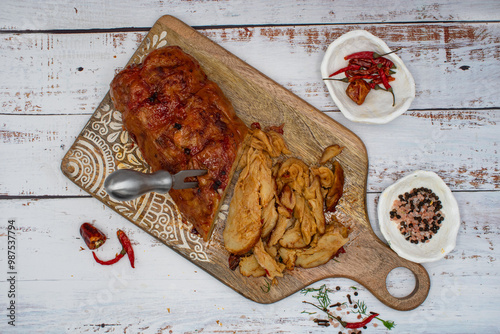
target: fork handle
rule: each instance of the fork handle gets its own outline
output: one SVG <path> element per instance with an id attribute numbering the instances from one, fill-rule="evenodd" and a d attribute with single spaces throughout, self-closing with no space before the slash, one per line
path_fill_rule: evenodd
<path id="1" fill-rule="evenodd" d="M 142 173 L 137 171 L 122 169 L 124 170 L 116 170 L 107 177 L 104 183 L 104 188 L 111 198 L 121 201 L 126 201 L 134 199 L 146 193 L 150 192 L 167 193 L 172 188 L 173 182 L 173 178 L 171 174 L 165 170 L 161 170 L 151 174 Z"/>

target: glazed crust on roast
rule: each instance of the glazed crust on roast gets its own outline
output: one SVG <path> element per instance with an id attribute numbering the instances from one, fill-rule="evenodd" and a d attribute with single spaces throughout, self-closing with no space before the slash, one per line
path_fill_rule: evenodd
<path id="1" fill-rule="evenodd" d="M 216 83 L 209 80 L 196 60 L 176 46 L 168 46 L 151 52 L 140 65 L 131 65 L 120 72 L 111 83 L 110 95 L 116 108 L 121 112 L 124 126 L 139 147 L 146 162 L 151 166 L 153 171 L 164 169 L 174 174 L 181 170 L 194 169 L 206 169 L 209 173 L 198 178 L 199 187 L 194 189 L 172 190 L 169 193 L 184 218 L 191 222 L 197 231 L 205 240 L 209 239 L 218 210 L 237 163 L 245 136 L 248 130 L 244 123 L 237 117 L 231 104 Z"/>

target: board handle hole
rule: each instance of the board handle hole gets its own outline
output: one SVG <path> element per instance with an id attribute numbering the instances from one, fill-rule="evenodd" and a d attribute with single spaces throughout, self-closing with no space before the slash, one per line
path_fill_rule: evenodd
<path id="1" fill-rule="evenodd" d="M 393 296 L 397 298 L 402 298 L 408 296 L 415 290 L 416 284 L 416 278 L 413 272 L 407 268 L 403 267 L 397 267 L 389 272 L 386 278 L 386 286 L 389 293 Z"/>

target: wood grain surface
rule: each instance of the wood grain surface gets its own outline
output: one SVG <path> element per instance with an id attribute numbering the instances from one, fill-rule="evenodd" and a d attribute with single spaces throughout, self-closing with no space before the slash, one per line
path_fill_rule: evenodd
<path id="1" fill-rule="evenodd" d="M 0 293 L 6 297 L 9 286 L 5 276 L 7 221 L 15 218 L 18 247 L 17 312 L 16 328 L 8 325 L 3 310 L 0 333 L 274 333 L 348 333 L 333 322 L 327 329 L 312 322 L 324 316 L 301 302 L 315 300 L 298 292 L 273 304 L 259 304 L 245 298 L 84 192 L 60 172 L 60 162 L 105 95 L 112 77 L 128 61 L 160 15 L 174 15 L 356 134 L 364 142 L 368 154 L 367 215 L 377 236 L 384 241 L 378 229 L 376 210 L 380 192 L 399 178 L 419 168 L 438 173 L 451 188 L 459 204 L 462 221 L 455 250 L 439 262 L 423 264 L 432 282 L 426 301 L 414 310 L 403 312 L 386 307 L 367 288 L 348 278 L 327 278 L 309 286 L 317 288 L 323 284 L 339 291 L 331 294 L 332 302 L 346 302 L 346 295 L 358 291 L 358 298 L 384 319 L 394 320 L 397 327 L 389 332 L 380 321 L 371 322 L 362 333 L 500 333 L 497 316 L 500 281 L 499 256 L 500 216 L 498 135 L 500 98 L 497 92 L 499 81 L 500 2 L 496 1 L 416 1 L 408 2 L 351 0 L 319 1 L 204 1 L 125 1 L 1 1 L 0 5 L 0 169 L 0 268 Z M 337 110 L 320 78 L 319 68 L 326 46 L 345 31 L 363 28 L 381 37 L 390 47 L 404 46 L 400 54 L 416 80 L 417 96 L 408 111 L 388 125 L 374 126 L 350 122 Z M 123 261 L 109 268 L 96 264 L 77 232 L 82 222 L 91 221 L 111 237 L 120 228 L 129 235 L 136 251 L 136 270 Z M 395 269 L 387 277 L 387 288 L 393 297 L 406 297 L 415 287 L 414 275 L 405 270 Z M 118 241 L 110 237 L 98 254 L 105 258 L 119 250 Z M 9 298 L 0 298 L 0 308 L 5 311 Z M 352 321 L 356 316 L 343 314 Z"/>

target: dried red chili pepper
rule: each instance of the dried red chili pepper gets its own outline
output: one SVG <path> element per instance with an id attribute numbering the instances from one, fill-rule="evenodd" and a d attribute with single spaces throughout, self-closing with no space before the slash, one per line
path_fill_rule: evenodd
<path id="1" fill-rule="evenodd" d="M 395 95 L 393 90 L 389 83 L 384 71 L 383 70 L 381 67 L 379 70 L 379 74 L 382 80 L 383 86 L 384 84 L 385 89 L 391 93 L 393 98 L 393 102 L 392 106 L 396 105 L 395 104 Z"/>
<path id="2" fill-rule="evenodd" d="M 129 239 L 122 230 L 117 230 L 117 235 L 123 247 L 123 248 L 127 254 L 132 267 L 132 268 L 136 268 L 134 266 L 135 257 L 134 259 L 134 252 Z"/>
<path id="3" fill-rule="evenodd" d="M 387 69 L 396 68 L 394 64 L 391 60 L 388 59 L 383 57 L 378 57 L 380 58 L 375 58 L 371 60 L 373 63 L 377 65 L 381 64 L 383 66 L 389 68 Z"/>
<path id="4" fill-rule="evenodd" d="M 356 70 L 346 71 L 346 76 L 363 75 L 378 75 L 378 68 L 375 66 L 370 66 L 372 67 Z"/>
<path id="5" fill-rule="evenodd" d="M 354 75 L 356 76 L 349 77 L 348 80 L 350 82 L 352 82 L 359 79 L 372 79 L 374 78 L 370 75 Z"/>
<path id="6" fill-rule="evenodd" d="M 365 81 L 362 79 L 356 79 L 356 80 L 350 83 L 346 90 L 346 92 L 349 98 L 359 105 L 361 105 L 364 101 L 367 95 L 371 89 L 370 85 Z"/>
<path id="7" fill-rule="evenodd" d="M 80 228 L 80 233 L 84 241 L 85 242 L 89 249 L 93 250 L 98 248 L 104 244 L 106 240 L 106 236 L 100 231 L 92 225 L 88 223 L 83 223 Z"/>
<path id="8" fill-rule="evenodd" d="M 92 252 L 94 258 L 96 262 L 102 265 L 111 265 L 118 262 L 121 258 L 123 258 L 126 253 L 124 249 L 122 249 L 122 251 L 118 254 L 117 254 L 115 258 L 111 260 L 105 261 L 100 260 L 95 253 L 96 252 Z"/>
<path id="9" fill-rule="evenodd" d="M 383 54 L 379 54 L 375 52 L 371 51 L 364 51 L 351 54 L 343 58 L 346 60 L 360 58 L 365 59 L 363 58 L 370 59 L 376 59 L 392 53 L 394 53 L 402 49 L 400 48 Z"/>
<path id="10" fill-rule="evenodd" d="M 391 75 L 396 73 L 390 69 L 395 67 L 394 62 L 382 56 L 401 50 L 399 49 L 381 55 L 375 52 L 369 51 L 365 51 L 354 53 L 343 58 L 349 61 L 349 66 L 343 68 L 330 75 L 329 78 L 324 78 L 324 80 L 335 80 L 350 83 L 346 91 L 347 95 L 355 102 L 359 105 L 363 103 L 369 91 L 372 89 L 388 91 L 392 94 L 393 102 L 393 107 L 395 104 L 395 94 L 389 82 L 395 80 Z M 346 78 L 340 79 L 335 79 L 330 77 L 345 71 Z M 382 83 L 385 88 L 377 86 Z"/>
<path id="11" fill-rule="evenodd" d="M 373 78 L 372 82 L 377 85 L 380 84 L 382 84 L 382 79 L 378 76 L 375 78 Z M 391 76 L 389 76 L 388 75 L 387 80 L 390 82 L 395 80 L 395 78 Z M 386 89 L 380 88 L 381 89 L 385 90 Z"/>
<path id="12" fill-rule="evenodd" d="M 335 72 L 329 75 L 329 77 L 331 77 L 341 73 L 345 72 L 349 70 L 356 70 L 360 69 L 361 66 L 357 65 L 349 65 L 349 66 L 342 68 Z"/>
<path id="13" fill-rule="evenodd" d="M 344 327 L 347 328 L 351 329 L 360 328 L 365 326 L 373 319 L 379 315 L 379 314 L 375 314 L 377 313 L 371 315 L 364 320 L 360 322 L 346 323 Z"/>
<path id="14" fill-rule="evenodd" d="M 361 52 L 357 52 L 344 57 L 345 60 L 354 59 L 373 59 L 374 55 L 378 54 L 372 51 L 363 51 Z"/>
<path id="15" fill-rule="evenodd" d="M 391 88 L 391 87 L 388 81 L 384 71 L 382 68 L 379 68 L 379 74 L 385 89 L 387 89 Z"/>
<path id="16" fill-rule="evenodd" d="M 371 60 L 369 59 L 365 59 L 358 58 L 354 59 L 350 59 L 349 62 L 350 65 L 358 65 L 361 67 L 368 68 L 372 66 L 373 64 Z"/>

